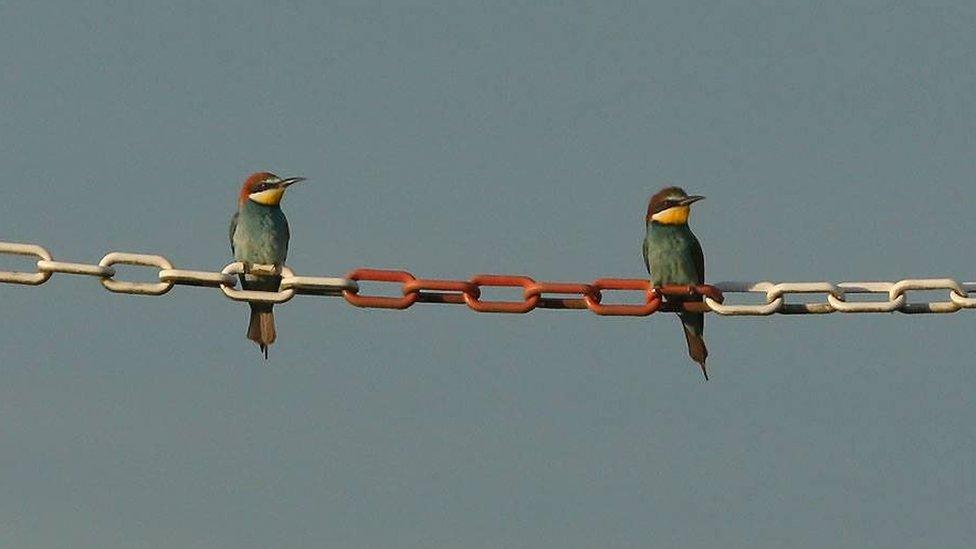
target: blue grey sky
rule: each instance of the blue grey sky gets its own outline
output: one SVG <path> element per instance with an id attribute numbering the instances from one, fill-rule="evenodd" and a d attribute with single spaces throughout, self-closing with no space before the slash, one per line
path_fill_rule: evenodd
<path id="1" fill-rule="evenodd" d="M 587 281 L 603 276 L 640 277 L 645 200 L 669 183 L 706 196 L 690 220 L 706 251 L 709 280 L 895 280 L 912 276 L 973 279 L 976 10 L 970 2 L 667 2 L 523 6 L 502 4 L 278 2 L 225 3 L 0 2 L 0 162 L 4 175 L 0 240 L 42 243 L 61 260 L 95 262 L 109 251 L 161 253 L 182 268 L 217 270 L 231 260 L 226 228 L 242 178 L 257 169 L 309 177 L 283 201 L 293 232 L 289 263 L 298 274 L 336 276 L 361 266 L 408 269 L 419 276 L 462 278 L 481 272 L 522 273 L 543 280 Z M 4 329 L 0 333 L 0 547 L 626 548 L 631 547 L 965 547 L 976 535 L 973 312 L 941 316 L 867 315 L 706 319 L 712 381 L 703 384 L 672 315 L 609 320 L 586 312 L 540 311 L 520 316 L 475 314 L 463 307 L 419 305 L 402 312 L 355 309 L 340 299 L 298 297 L 277 309 L 279 339 L 267 364 L 245 336 L 246 308 L 213 290 L 179 287 L 163 297 L 118 296 L 88 278 L 57 276 L 39 288 L 0 285 Z M 29 260 L 4 256 L 1 268 L 29 267 Z"/>

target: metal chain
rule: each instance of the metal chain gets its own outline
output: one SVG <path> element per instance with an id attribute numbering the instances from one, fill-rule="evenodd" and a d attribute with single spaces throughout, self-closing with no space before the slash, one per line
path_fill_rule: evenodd
<path id="1" fill-rule="evenodd" d="M 526 313 L 536 309 L 587 309 L 600 316 L 646 316 L 659 311 L 713 312 L 724 316 L 762 316 L 774 314 L 806 314 L 899 312 L 908 314 L 947 313 L 976 308 L 976 297 L 970 297 L 970 292 L 976 292 L 976 282 L 961 283 L 951 279 L 906 279 L 895 282 L 721 282 L 713 285 L 653 287 L 647 279 L 602 278 L 590 283 L 538 282 L 526 276 L 481 274 L 466 280 L 419 279 L 409 272 L 396 270 L 356 269 L 344 277 L 317 277 L 297 276 L 288 266 L 250 265 L 248 273 L 281 276 L 280 291 L 272 292 L 238 289 L 238 276 L 246 267 L 240 262 L 230 263 L 219 272 L 175 269 L 167 258 L 157 255 L 110 252 L 96 264 L 55 261 L 49 251 L 35 244 L 0 242 L 0 255 L 22 255 L 37 258 L 34 272 L 0 271 L 0 283 L 39 285 L 48 281 L 54 273 L 97 277 L 107 290 L 117 293 L 143 295 L 163 295 L 177 285 L 218 288 L 231 300 L 282 304 L 298 294 L 336 297 L 341 296 L 352 305 L 365 308 L 406 309 L 417 303 L 459 304 L 478 312 L 507 313 Z M 115 265 L 133 265 L 156 268 L 158 282 L 117 281 Z M 399 284 L 399 295 L 362 295 L 359 281 Z M 521 289 L 522 300 L 512 301 L 482 299 L 482 289 L 488 287 Z M 931 302 L 908 302 L 909 291 L 948 291 L 948 300 Z M 605 303 L 604 291 L 637 292 L 640 303 Z M 725 294 L 759 294 L 765 298 L 762 303 L 725 303 Z M 787 296 L 823 293 L 824 302 L 786 303 Z M 849 295 L 880 294 L 884 300 L 848 300 Z"/>

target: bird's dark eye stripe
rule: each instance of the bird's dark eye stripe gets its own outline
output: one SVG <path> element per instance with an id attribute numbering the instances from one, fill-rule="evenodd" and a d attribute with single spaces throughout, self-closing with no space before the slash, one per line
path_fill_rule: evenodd
<path id="1" fill-rule="evenodd" d="M 655 212 L 659 212 L 667 209 L 679 204 L 681 201 L 681 199 L 669 199 L 662 200 L 659 204 L 654 210 Z"/>

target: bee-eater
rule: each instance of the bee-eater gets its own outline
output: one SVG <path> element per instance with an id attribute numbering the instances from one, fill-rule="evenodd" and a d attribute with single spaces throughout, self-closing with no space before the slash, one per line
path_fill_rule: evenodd
<path id="1" fill-rule="evenodd" d="M 281 276 L 263 276 L 248 274 L 253 264 L 273 265 L 280 269 L 286 259 L 290 234 L 287 220 L 279 205 L 286 189 L 291 185 L 306 179 L 302 177 L 281 178 L 267 171 L 251 174 L 244 182 L 238 198 L 238 210 L 232 217 L 230 227 L 231 248 L 235 259 L 243 263 L 245 272 L 240 275 L 242 287 L 247 290 L 279 291 Z M 268 348 L 276 338 L 272 303 L 252 303 L 247 337 L 258 344 L 266 360 L 268 357 Z"/>
<path id="2" fill-rule="evenodd" d="M 651 197 L 646 213 L 646 234 L 643 244 L 644 260 L 654 288 L 666 285 L 699 285 L 704 283 L 704 257 L 700 243 L 687 224 L 691 204 L 703 199 L 703 196 L 690 196 L 680 187 L 666 187 Z M 708 354 L 703 337 L 704 313 L 680 312 L 679 316 L 682 323 L 690 357 L 699 364 L 707 381 L 708 375 L 705 362 Z M 701 296 L 690 296 L 681 300 L 702 301 Z"/>

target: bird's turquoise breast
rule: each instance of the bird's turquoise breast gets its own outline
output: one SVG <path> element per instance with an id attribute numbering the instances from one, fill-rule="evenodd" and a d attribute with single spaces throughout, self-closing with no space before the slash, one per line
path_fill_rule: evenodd
<path id="1" fill-rule="evenodd" d="M 289 231 L 287 221 L 284 214 L 278 206 L 264 206 L 248 200 L 241 206 L 237 221 L 237 225 L 233 235 L 234 255 L 236 260 L 250 263 L 267 264 L 284 264 L 287 254 Z"/>
<path id="2" fill-rule="evenodd" d="M 644 245 L 644 250 L 651 279 L 653 285 L 657 286 L 669 284 L 696 284 L 699 279 L 695 259 L 697 240 L 687 225 L 669 225 L 652 223 L 648 225 Z"/>

